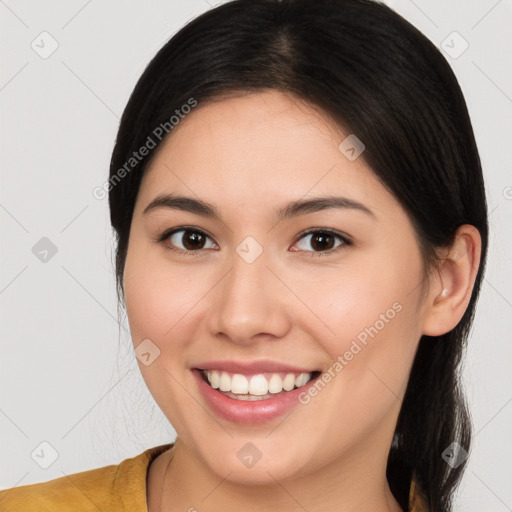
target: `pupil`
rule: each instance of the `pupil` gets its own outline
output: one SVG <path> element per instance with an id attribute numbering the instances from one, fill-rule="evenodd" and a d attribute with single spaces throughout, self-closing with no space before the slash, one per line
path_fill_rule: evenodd
<path id="1" fill-rule="evenodd" d="M 195 250 L 199 248 L 201 248 L 201 238 L 203 238 L 201 234 L 196 232 L 190 231 L 186 231 L 183 238 L 184 240 L 183 245 L 189 250 Z"/>
<path id="2" fill-rule="evenodd" d="M 330 249 L 331 244 L 326 241 L 330 238 L 332 242 L 332 235 L 326 234 L 317 234 L 312 237 L 312 246 L 316 249 Z M 317 241 L 320 240 L 319 244 L 314 243 L 314 241 Z M 315 247 L 315 245 L 319 245 L 319 247 Z"/>

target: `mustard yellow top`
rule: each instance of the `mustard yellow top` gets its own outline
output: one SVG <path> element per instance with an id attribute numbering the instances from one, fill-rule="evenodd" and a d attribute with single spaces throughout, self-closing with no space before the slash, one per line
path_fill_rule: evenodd
<path id="1" fill-rule="evenodd" d="M 120 464 L 107 466 L 65 476 L 45 482 L 15 487 L 0 492 L 0 512 L 147 512 L 146 493 L 146 482 L 147 472 L 151 462 L 160 454 L 172 447 L 174 443 L 170 443 L 151 448 L 134 457 L 123 460 Z M 423 503 L 413 480 L 410 491 L 408 512 L 424 512 Z"/>

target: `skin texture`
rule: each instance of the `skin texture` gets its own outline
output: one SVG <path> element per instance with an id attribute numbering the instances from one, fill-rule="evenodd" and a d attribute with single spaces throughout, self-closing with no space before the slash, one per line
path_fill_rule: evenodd
<path id="1" fill-rule="evenodd" d="M 160 349 L 160 356 L 147 366 L 138 364 L 151 394 L 178 434 L 174 449 L 159 456 L 150 467 L 147 490 L 149 511 L 170 510 L 226 511 L 284 510 L 345 511 L 351 510 L 400 511 L 385 478 L 386 461 L 417 345 L 422 334 L 439 335 L 455 327 L 467 306 L 479 262 L 480 238 L 474 226 L 461 226 L 452 251 L 440 250 L 443 262 L 439 269 L 425 276 L 418 244 L 411 222 L 399 203 L 381 184 L 360 158 L 350 162 L 337 147 L 348 135 L 325 116 L 298 99 L 275 90 L 233 97 L 196 107 L 163 143 L 142 181 L 133 216 L 124 277 L 127 314 L 135 347 L 148 338 Z M 327 371 L 366 327 L 373 326 L 397 302 L 401 308 L 307 405 L 297 404 L 288 415 L 260 425 L 241 425 L 216 416 L 202 398 L 190 369 L 207 360 L 270 360 Z M 330 194 L 343 196 L 364 204 L 374 215 L 346 208 L 309 213 L 277 222 L 272 212 L 291 200 L 306 199 Z M 218 207 L 222 221 L 175 209 L 161 208 L 142 213 L 148 204 L 161 193 L 173 193 L 201 199 Z M 207 233 L 203 248 L 190 255 L 173 252 L 171 239 L 156 241 L 167 229 L 192 226 Z M 341 240 L 334 236 L 328 248 L 340 248 L 327 256 L 303 230 L 329 228 L 347 235 L 354 244 L 340 246 Z M 264 249 L 252 264 L 240 257 L 235 248 L 249 235 Z M 244 466 L 236 454 L 247 442 L 255 444 L 263 456 L 251 469 Z M 182 232 L 172 238 L 179 250 L 188 247 Z"/>

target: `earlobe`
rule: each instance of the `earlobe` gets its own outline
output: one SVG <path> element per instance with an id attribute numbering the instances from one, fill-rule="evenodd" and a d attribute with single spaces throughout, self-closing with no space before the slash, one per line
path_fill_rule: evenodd
<path id="1" fill-rule="evenodd" d="M 481 238 L 479 232 L 474 226 L 468 224 L 458 227 L 452 247 L 442 249 L 438 268 L 432 273 L 430 281 L 430 291 L 427 298 L 426 307 L 423 319 L 423 334 L 431 336 L 438 336 L 450 331 L 458 324 L 469 304 L 479 266 L 481 250 Z"/>

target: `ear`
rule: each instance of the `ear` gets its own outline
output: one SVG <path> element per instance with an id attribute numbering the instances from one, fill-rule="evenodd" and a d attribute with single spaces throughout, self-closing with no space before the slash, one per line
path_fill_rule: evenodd
<path id="1" fill-rule="evenodd" d="M 440 266 L 430 275 L 430 286 L 428 296 L 426 300 L 426 308 L 423 320 L 423 334 L 431 336 L 437 336 L 447 333 L 458 324 L 467 308 L 471 296 L 479 266 L 481 251 L 481 238 L 479 232 L 474 226 L 466 224 L 458 227 L 452 247 L 440 249 Z"/>

